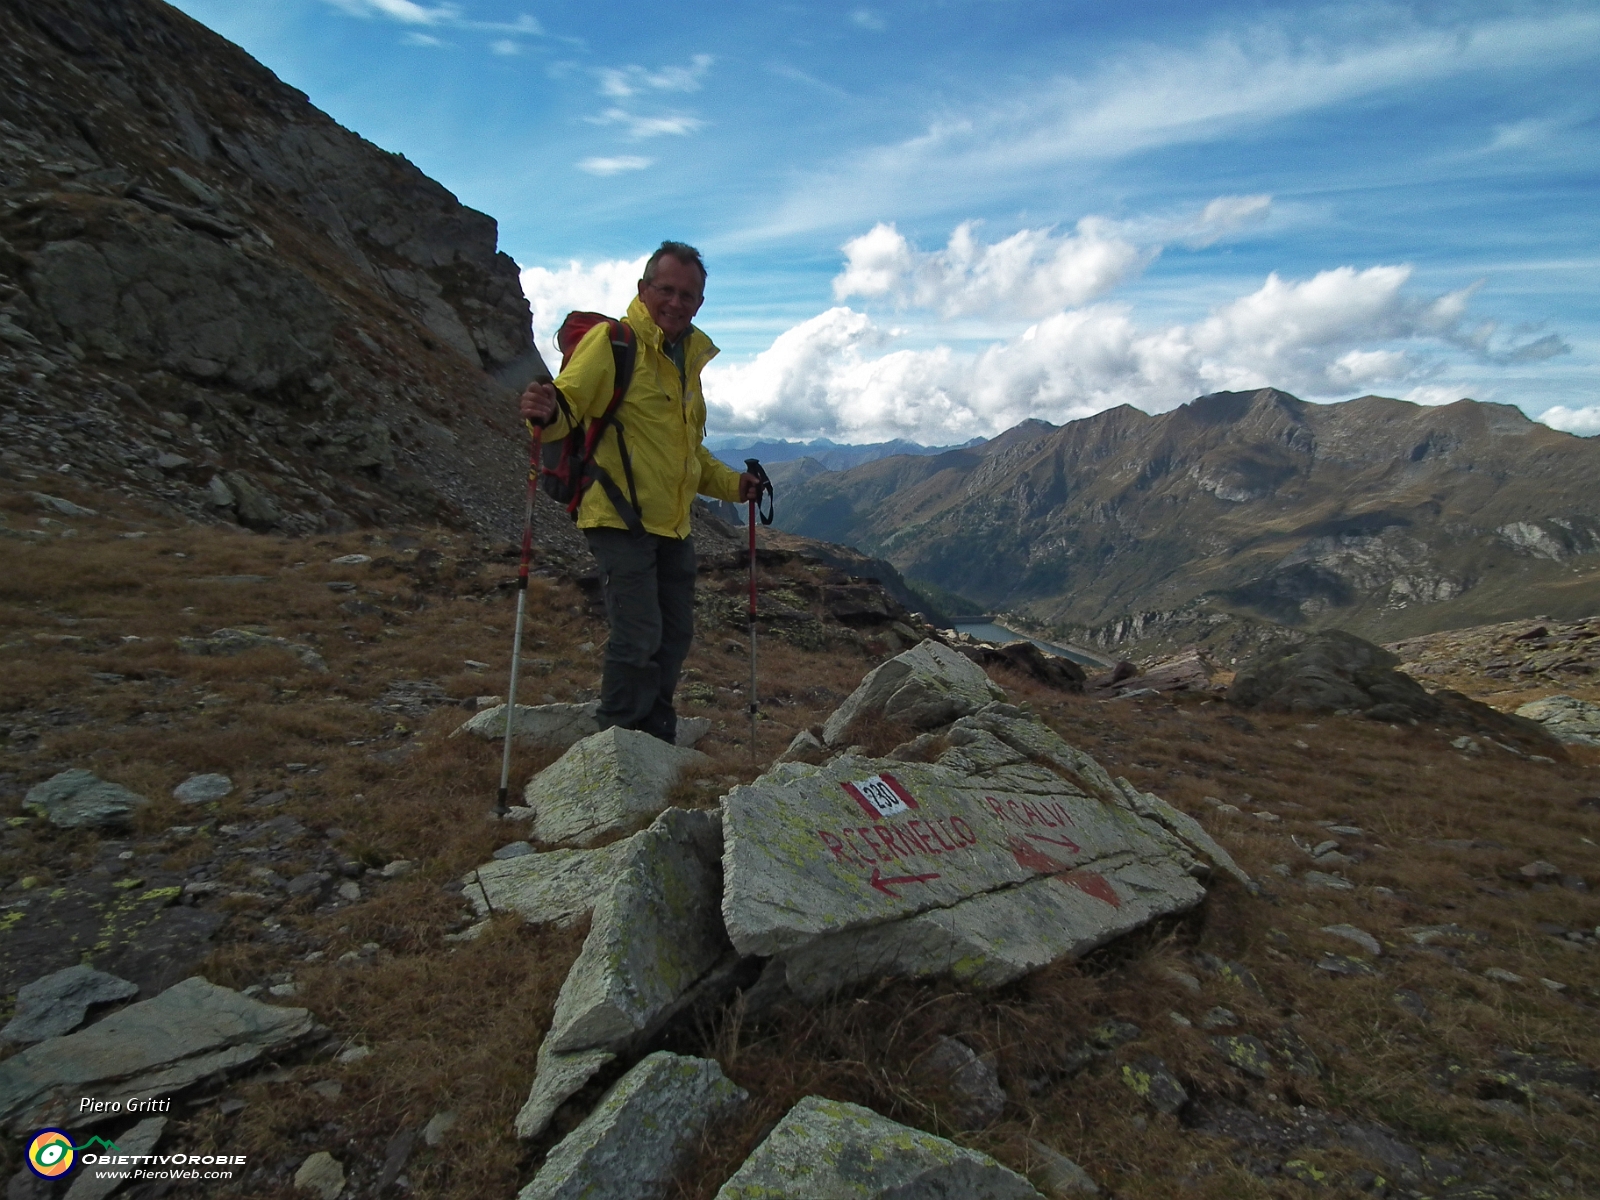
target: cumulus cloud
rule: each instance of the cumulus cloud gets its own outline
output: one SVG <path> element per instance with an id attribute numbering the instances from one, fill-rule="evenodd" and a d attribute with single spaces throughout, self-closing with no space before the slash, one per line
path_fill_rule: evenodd
<path id="1" fill-rule="evenodd" d="M 902 306 L 933 309 L 948 318 L 977 312 L 1033 317 L 1098 298 L 1142 267 L 1148 255 L 1112 232 L 1107 222 L 1085 217 L 1071 234 L 1059 234 L 1050 229 L 1025 229 L 997 243 L 983 244 L 974 235 L 975 222 L 959 224 L 942 251 L 926 252 L 915 249 L 892 224 L 881 224 L 845 244 L 846 267 L 833 281 L 834 297 L 841 300 L 854 296 L 887 298 Z"/>
<path id="2" fill-rule="evenodd" d="M 648 255 L 631 260 L 609 260 L 590 265 L 572 260 L 564 267 L 553 270 L 541 267 L 523 268 L 520 276 L 523 290 L 532 310 L 532 326 L 537 343 L 553 370 L 560 356 L 554 352 L 556 331 L 567 312 L 577 310 L 594 311 L 620 317 L 637 292 L 636 285 L 643 272 Z"/>
<path id="3" fill-rule="evenodd" d="M 619 68 L 604 68 L 599 71 L 602 94 L 619 99 L 650 91 L 681 92 L 693 92 L 700 89 L 702 79 L 715 60 L 713 56 L 706 54 L 694 55 L 688 67 L 668 66 L 652 71 L 638 65 L 630 65 Z"/>
<path id="4" fill-rule="evenodd" d="M 622 155 L 624 156 L 600 156 L 586 158 L 577 163 L 578 169 L 587 173 L 604 177 L 631 171 L 642 170 L 652 165 L 654 160 L 647 157 Z"/>
<path id="5" fill-rule="evenodd" d="M 1545 410 L 1537 419 L 1554 428 L 1583 436 L 1600 435 L 1600 404 L 1572 408 L 1558 405 Z"/>
<path id="6" fill-rule="evenodd" d="M 595 116 L 586 119 L 591 123 L 601 125 L 622 125 L 631 138 L 640 139 L 663 135 L 685 135 L 701 128 L 705 123 L 697 117 L 682 115 L 672 115 L 653 117 L 640 116 L 614 106 Z"/>
<path id="7" fill-rule="evenodd" d="M 391 19 L 407 24 L 426 25 L 453 24 L 461 19 L 459 6 L 451 4 L 428 6 L 409 0 L 325 0 L 332 6 L 351 15 L 366 18 L 378 17 Z"/>
<path id="8" fill-rule="evenodd" d="M 1307 398 L 1332 398 L 1377 388 L 1423 388 L 1440 365 L 1434 350 L 1471 341 L 1475 334 L 1461 332 L 1471 288 L 1432 297 L 1409 292 L 1410 267 L 1379 266 L 1361 270 L 1346 265 L 1297 281 L 1271 274 L 1257 290 L 1218 307 L 1199 321 L 1162 327 L 1141 327 L 1127 307 L 1103 303 L 1052 313 L 1013 338 L 968 355 L 947 348 L 894 349 L 898 335 L 851 307 L 836 307 L 790 330 L 749 363 L 707 369 L 707 394 L 718 430 L 760 430 L 780 436 L 874 440 L 903 437 L 935 444 L 996 433 L 1030 416 L 1061 423 L 1123 403 L 1161 412 L 1207 392 L 1277 386 Z M 854 286 L 890 290 L 905 274 L 887 251 L 872 274 L 863 273 Z M 1442 388 L 1434 403 L 1460 398 Z M 893 250 L 890 238 L 879 233 L 879 248 Z"/>

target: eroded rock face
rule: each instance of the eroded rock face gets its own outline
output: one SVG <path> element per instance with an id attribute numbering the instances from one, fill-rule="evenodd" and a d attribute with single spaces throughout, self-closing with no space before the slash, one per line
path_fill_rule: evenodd
<path id="1" fill-rule="evenodd" d="M 789 762 L 724 797 L 724 921 L 740 953 L 781 957 L 790 990 L 812 1000 L 856 981 L 888 974 L 923 976 L 947 973 L 978 986 L 995 986 L 1064 956 L 1081 954 L 1160 915 L 1182 911 L 1202 900 L 1200 853 L 1245 878 L 1225 852 L 1170 806 L 1120 783 L 1038 721 L 1009 705 L 993 704 L 955 723 L 947 736 L 951 746 L 934 764 L 842 756 L 821 767 Z"/>
<path id="2" fill-rule="evenodd" d="M 1438 714 L 1442 705 L 1411 678 L 1393 669 L 1401 660 L 1385 649 L 1340 630 L 1328 630 L 1297 644 L 1271 648 L 1242 666 L 1229 690 L 1228 701 L 1239 706 L 1294 712 L 1354 711 L 1381 720 L 1425 719 Z"/>
<path id="3" fill-rule="evenodd" d="M 716 1200 L 768 1200 L 773 1197 L 922 1198 L 960 1197 L 964 1200 L 1044 1200 L 1028 1181 L 988 1156 L 890 1120 L 860 1106 L 811 1096 L 796 1104 L 717 1193 Z"/>
<path id="4" fill-rule="evenodd" d="M 709 1125 L 746 1100 L 748 1094 L 730 1082 L 715 1061 L 658 1052 L 645 1057 L 609 1090 L 589 1116 L 551 1151 L 535 1178 L 519 1192 L 518 1200 L 576 1200 L 597 1195 L 613 1195 L 648 1200 L 664 1194 L 685 1155 Z"/>
<path id="5" fill-rule="evenodd" d="M 533 831 L 542 842 L 587 845 L 606 834 L 641 822 L 667 808 L 667 796 L 684 769 L 710 761 L 699 752 L 669 745 L 639 731 L 611 728 L 578 741 L 558 760 L 530 780 L 525 789 L 525 803 L 535 810 Z"/>
<path id="6" fill-rule="evenodd" d="M 829 746 L 843 745 L 855 721 L 878 716 L 921 730 L 943 725 L 996 700 L 1004 700 L 1005 694 L 980 668 L 958 652 L 931 638 L 875 668 L 825 722 L 823 740 Z"/>
<path id="7" fill-rule="evenodd" d="M 44 1041 L 0 1064 L 0 1123 L 15 1133 L 68 1121 L 80 1126 L 115 1117 L 116 1113 L 80 1114 L 77 1101 L 83 1094 L 114 1094 L 123 1098 L 166 1097 L 211 1075 L 250 1063 L 272 1049 L 286 1046 L 310 1032 L 313 1024 L 308 1010 L 262 1004 L 197 976 L 179 983 L 152 999 L 134 1004 L 77 1033 Z"/>

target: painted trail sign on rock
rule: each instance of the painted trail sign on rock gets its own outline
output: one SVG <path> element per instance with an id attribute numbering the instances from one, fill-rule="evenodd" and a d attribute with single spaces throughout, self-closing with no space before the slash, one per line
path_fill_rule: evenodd
<path id="1" fill-rule="evenodd" d="M 1007 704 L 993 703 L 957 721 L 946 736 L 951 747 L 934 763 L 840 757 L 821 767 L 789 762 L 724 797 L 724 921 L 740 953 L 776 957 L 794 994 L 813 999 L 851 982 L 888 974 L 919 976 L 947 973 L 978 986 L 995 986 L 1064 956 L 1081 954 L 1158 916 L 1188 910 L 1205 896 L 1196 878 L 1210 873 L 1199 854 L 1243 878 L 1231 859 L 1180 812 L 1118 780 L 1030 715 Z"/>

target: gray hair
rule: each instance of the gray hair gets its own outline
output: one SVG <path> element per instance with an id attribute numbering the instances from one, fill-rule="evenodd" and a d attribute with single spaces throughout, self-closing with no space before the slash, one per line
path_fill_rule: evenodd
<path id="1" fill-rule="evenodd" d="M 659 261 L 664 256 L 670 256 L 685 265 L 691 265 L 699 269 L 702 279 L 702 288 L 704 288 L 708 273 L 700 253 L 696 248 L 681 242 L 665 240 L 647 261 L 642 276 L 643 282 L 650 283 L 654 279 Z"/>

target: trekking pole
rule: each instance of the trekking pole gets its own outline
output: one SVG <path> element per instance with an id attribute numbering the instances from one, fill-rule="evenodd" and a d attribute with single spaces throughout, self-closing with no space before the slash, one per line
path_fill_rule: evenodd
<path id="1" fill-rule="evenodd" d="M 750 646 L 750 688 L 749 692 L 750 750 L 752 761 L 757 759 L 756 743 L 759 708 L 757 690 L 757 644 L 756 621 L 757 604 L 756 553 L 756 524 L 758 516 L 762 524 L 771 526 L 773 518 L 772 496 L 773 490 L 770 480 L 757 459 L 746 459 L 746 472 L 758 478 L 759 485 L 756 495 L 748 501 L 749 596 L 748 615 Z M 766 502 L 763 510 L 759 505 L 764 497 Z"/>
<path id="2" fill-rule="evenodd" d="M 508 790 L 518 681 L 530 567 L 535 497 L 538 490 L 542 462 L 539 432 L 543 427 L 542 423 L 533 423 L 531 434 L 523 532 L 522 536 L 513 647 L 505 707 L 505 730 L 501 770 L 495 815 L 502 819 L 508 811 Z"/>

